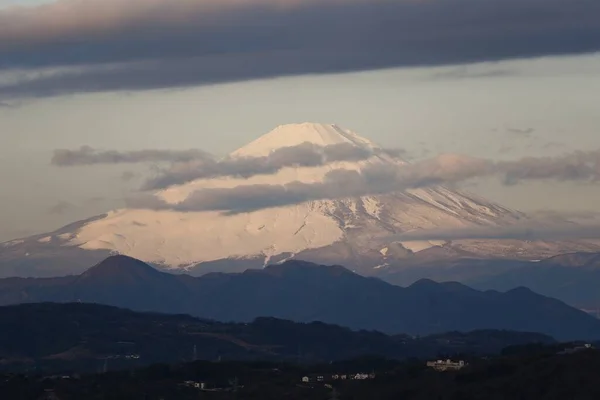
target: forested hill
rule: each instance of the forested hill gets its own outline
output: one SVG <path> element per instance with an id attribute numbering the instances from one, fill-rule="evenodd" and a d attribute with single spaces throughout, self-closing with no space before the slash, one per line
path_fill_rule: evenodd
<path id="1" fill-rule="evenodd" d="M 477 354 L 494 354 L 507 346 L 534 342 L 551 343 L 553 339 L 543 334 L 502 331 L 475 331 L 468 333 L 453 332 L 422 337 L 403 335 L 387 335 L 372 331 L 354 331 L 343 327 L 321 323 L 299 323 L 271 318 L 259 318 L 251 323 L 223 323 L 181 315 L 136 312 L 103 305 L 79 303 L 36 303 L 0 307 L 0 368 L 7 370 L 34 370 L 38 368 L 94 371 L 100 368 L 126 368 L 162 362 L 183 362 L 195 359 L 212 360 L 256 360 L 287 361 L 307 363 L 346 359 L 367 355 L 378 355 L 396 359 L 415 357 L 435 357 L 442 354 L 470 353 Z"/>

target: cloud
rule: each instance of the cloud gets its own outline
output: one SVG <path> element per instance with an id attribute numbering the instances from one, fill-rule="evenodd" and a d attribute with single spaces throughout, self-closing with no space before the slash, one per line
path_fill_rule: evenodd
<path id="1" fill-rule="evenodd" d="M 404 241 L 413 240 L 457 240 L 500 239 L 535 240 L 554 240 L 597 239 L 600 235 L 600 213 L 592 211 L 574 211 L 536 210 L 528 213 L 526 219 L 518 222 L 512 221 L 504 226 L 478 226 L 467 228 L 449 230 L 435 229 L 410 232 L 389 236 L 381 239 L 385 241 L 394 240 Z"/>
<path id="2" fill-rule="evenodd" d="M 55 150 L 51 162 L 52 165 L 63 167 L 68 167 L 85 165 L 108 164 L 126 164 L 137 163 L 160 162 L 182 162 L 201 159 L 207 159 L 211 157 L 208 153 L 200 150 L 145 150 L 122 152 L 113 150 L 105 151 L 97 150 L 88 146 L 83 146 L 77 150 L 59 149 Z"/>
<path id="3" fill-rule="evenodd" d="M 467 79 L 486 78 L 501 77 L 514 76 L 517 72 L 513 70 L 505 69 L 477 70 L 472 69 L 465 65 L 461 65 L 450 70 L 436 73 L 431 76 L 431 79 L 438 80 L 448 80 Z"/>
<path id="4" fill-rule="evenodd" d="M 18 108 L 20 104 L 19 102 L 9 101 L 4 101 L 0 100 L 0 109 L 4 108 L 9 109 L 11 109 Z M 1 97 L 1 93 L 0 91 L 0 95 Z"/>
<path id="5" fill-rule="evenodd" d="M 507 128 L 506 131 L 512 134 L 525 137 L 531 137 L 535 130 L 534 128 Z"/>
<path id="6" fill-rule="evenodd" d="M 105 197 L 101 196 L 95 196 L 87 199 L 86 199 L 85 203 L 89 205 L 96 205 L 104 203 L 110 200 Z"/>
<path id="7" fill-rule="evenodd" d="M 515 149 L 513 146 L 511 146 L 505 145 L 498 149 L 498 153 L 501 154 L 505 154 L 509 153 Z"/>
<path id="8" fill-rule="evenodd" d="M 131 171 L 124 171 L 121 175 L 121 180 L 125 182 L 129 182 L 133 180 L 138 176 L 135 172 Z"/>
<path id="9" fill-rule="evenodd" d="M 232 188 L 209 188 L 196 191 L 183 201 L 176 204 L 169 204 L 151 194 L 129 199 L 128 206 L 134 208 L 167 209 L 185 212 L 210 211 L 224 211 L 230 213 L 248 212 L 266 208 L 296 204 L 312 200 L 331 199 L 396 192 L 414 188 L 438 185 L 461 181 L 477 176 L 488 165 L 485 160 L 470 158 L 458 158 L 454 156 L 444 156 L 399 167 L 392 164 L 382 164 L 370 165 L 360 171 L 337 169 L 328 172 L 322 182 L 314 183 L 305 183 L 297 181 L 281 185 L 258 184 L 254 185 L 242 185 Z"/>
<path id="10" fill-rule="evenodd" d="M 54 215 L 63 215 L 77 208 L 77 206 L 69 202 L 65 201 L 59 201 L 59 202 L 52 206 L 48 209 L 48 213 Z"/>
<path id="11" fill-rule="evenodd" d="M 410 164 L 403 165 L 385 164 L 372 164 L 359 171 L 340 169 L 333 170 L 326 174 L 322 182 L 313 183 L 293 182 L 281 185 L 242 185 L 231 188 L 205 188 L 194 192 L 182 202 L 174 204 L 168 203 L 151 194 L 129 199 L 128 206 L 134 208 L 167 209 L 185 212 L 212 211 L 221 211 L 229 213 L 240 213 L 322 199 L 334 199 L 399 192 L 417 188 L 445 185 L 450 186 L 467 182 L 475 178 L 498 176 L 505 184 L 510 185 L 529 180 L 552 180 L 563 181 L 596 182 L 600 181 L 600 150 L 587 152 L 576 152 L 559 157 L 531 157 L 518 160 L 497 162 L 485 159 L 456 155 L 444 155 Z"/>
<path id="12" fill-rule="evenodd" d="M 239 178 L 249 178 L 256 175 L 267 174 L 274 174 L 286 167 L 316 167 L 331 163 L 344 161 L 351 162 L 364 160 L 376 155 L 385 155 L 390 157 L 397 158 L 405 152 L 398 149 L 370 149 L 353 145 L 349 143 L 343 143 L 325 146 L 320 146 L 306 142 L 299 145 L 280 148 L 273 151 L 268 156 L 258 157 L 227 157 L 221 160 L 207 159 L 185 163 L 177 163 L 168 169 L 161 172 L 157 176 L 150 179 L 143 185 L 143 190 L 155 190 L 162 189 L 175 185 L 179 185 L 196 180 L 222 177 L 227 176 Z"/>
<path id="13" fill-rule="evenodd" d="M 566 143 L 555 141 L 549 141 L 542 146 L 543 149 L 558 149 L 556 148 L 564 149 L 569 147 Z"/>
<path id="14" fill-rule="evenodd" d="M 580 210 L 571 210 L 567 211 L 563 210 L 560 211 L 556 210 L 552 210 L 542 209 L 534 211 L 527 213 L 530 215 L 547 220 L 551 220 L 563 222 L 568 221 L 592 221 L 596 220 L 600 222 L 600 211 Z"/>
<path id="15" fill-rule="evenodd" d="M 594 182 L 600 180 L 600 150 L 586 152 L 580 151 L 562 156 L 552 157 L 528 157 L 517 161 L 501 162 L 496 164 L 495 169 L 504 175 L 504 183 L 508 185 L 513 185 L 525 180 L 545 180 L 550 179 L 560 181 L 578 181 L 583 182 L 590 181 Z"/>
<path id="16" fill-rule="evenodd" d="M 593 0 L 360 0 L 179 0 L 175 2 L 166 0 L 57 0 L 47 5 L 0 10 L 0 71 L 24 70 L 28 73 L 15 75 L 13 80 L 0 84 L 0 95 L 5 98 L 48 96 L 83 92 L 140 90 L 179 87 L 300 74 L 344 72 L 402 66 L 462 64 L 479 61 L 493 61 L 511 58 L 581 53 L 600 50 L 600 3 Z"/>
<path id="17" fill-rule="evenodd" d="M 600 235 L 600 224 L 550 224 L 534 219 L 519 223 L 514 223 L 508 226 L 497 226 L 477 227 L 447 230 L 426 230 L 406 233 L 385 237 L 384 240 L 411 241 L 436 240 L 446 240 L 450 241 L 461 240 L 494 239 L 537 240 L 554 240 L 597 239 Z"/>
<path id="18" fill-rule="evenodd" d="M 282 185 L 257 184 L 253 185 L 242 185 L 232 188 L 213 188 L 199 190 L 193 193 L 183 202 L 176 204 L 170 204 L 165 202 L 153 195 L 145 195 L 134 198 L 128 199 L 127 203 L 130 208 L 168 209 L 185 212 L 212 211 L 223 211 L 234 213 L 253 211 L 266 208 L 282 206 L 320 199 L 352 196 L 363 192 L 365 183 L 364 175 L 354 171 L 340 169 L 329 172 L 323 183 L 303 183 L 297 181 Z"/>

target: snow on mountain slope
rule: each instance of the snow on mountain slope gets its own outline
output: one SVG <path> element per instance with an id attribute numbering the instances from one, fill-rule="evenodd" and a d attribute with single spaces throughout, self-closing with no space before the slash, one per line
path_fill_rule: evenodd
<path id="1" fill-rule="evenodd" d="M 351 131 L 341 128 L 334 124 L 300 123 L 302 124 L 291 124 L 279 126 L 270 132 L 262 136 L 245 146 L 233 152 L 232 156 L 258 157 L 267 155 L 272 151 L 284 147 L 295 146 L 307 142 L 320 146 L 324 146 L 345 143 L 352 144 L 360 147 L 377 148 L 375 144 Z"/>
<path id="2" fill-rule="evenodd" d="M 275 255 L 325 247 L 346 238 L 357 240 L 408 230 L 441 227 L 462 227 L 474 223 L 494 223 L 495 219 L 511 215 L 511 211 L 471 199 L 461 194 L 441 188 L 431 189 L 417 189 L 404 194 L 365 197 L 357 199 L 312 201 L 296 205 L 266 209 L 244 214 L 224 215 L 219 212 L 178 213 L 170 211 L 120 210 L 112 213 L 106 218 L 83 227 L 72 242 L 82 248 L 92 250 L 107 249 L 145 260 L 173 266 L 184 266 L 233 257 L 239 258 L 260 256 L 271 257 Z M 382 155 L 375 155 L 369 159 L 358 162 L 336 162 L 317 167 L 284 168 L 274 174 L 253 176 L 247 179 L 237 178 L 201 179 L 188 184 L 170 188 L 156 194 L 171 203 L 181 202 L 196 190 L 204 188 L 231 188 L 241 185 L 264 184 L 283 184 L 294 181 L 308 183 L 321 182 L 329 171 L 336 169 L 358 170 L 372 164 L 404 162 Z M 311 124 L 281 126 L 231 154 L 232 157 L 261 157 L 278 148 L 309 142 L 319 146 L 347 143 L 376 149 L 374 144 L 356 134 L 333 125 Z"/>
<path id="3" fill-rule="evenodd" d="M 421 254 L 432 256 L 448 256 L 477 253 L 477 249 L 484 247 L 491 257 L 497 248 L 504 254 L 524 246 L 522 242 L 494 246 L 501 241 L 486 241 L 484 246 L 466 241 L 456 244 L 447 241 L 423 240 L 386 243 L 385 238 L 395 234 L 435 228 L 454 229 L 479 225 L 492 226 L 510 224 L 523 218 L 523 214 L 513 211 L 472 195 L 441 187 L 434 187 L 390 194 L 343 199 L 311 201 L 294 205 L 269 208 L 247 213 L 227 214 L 216 212 L 178 212 L 166 210 L 124 209 L 112 211 L 103 217 L 91 220 L 68 232 L 60 230 L 60 239 L 48 234 L 36 238 L 36 245 L 53 246 L 56 252 L 69 249 L 81 251 L 120 253 L 169 268 L 188 268 L 217 263 L 219 269 L 223 260 L 257 260 L 260 264 L 294 257 L 317 261 L 360 266 L 366 269 L 385 266 L 398 259 Z M 357 162 L 333 162 L 319 167 L 286 167 L 273 174 L 253 176 L 247 179 L 232 177 L 201 179 L 160 191 L 155 195 L 170 203 L 180 203 L 196 190 L 204 188 L 232 188 L 242 185 L 280 185 L 295 181 L 307 183 L 322 182 L 328 172 L 335 169 L 360 170 L 365 166 L 392 163 L 400 167 L 406 162 L 382 152 L 373 152 L 373 157 Z M 352 132 L 334 125 L 305 123 L 280 126 L 249 144 L 231 153 L 231 157 L 262 157 L 279 148 L 298 145 L 307 142 L 322 146 L 346 143 L 371 150 L 379 148 L 375 144 Z M 523 257 L 539 257 L 536 246 L 530 244 Z M 548 244 L 542 244 L 543 251 L 548 251 Z M 28 245 L 14 242 L 10 246 Z M 581 250 L 576 246 L 571 251 Z"/>
<path id="4" fill-rule="evenodd" d="M 173 266 L 187 266 L 206 261 L 211 261 L 233 257 L 239 258 L 258 255 L 270 256 L 282 253 L 295 253 L 308 248 L 315 248 L 329 245 L 340 239 L 344 234 L 334 220 L 320 213 L 312 212 L 310 204 L 304 204 L 290 207 L 257 211 L 257 212 L 224 216 L 216 212 L 190 213 L 181 213 L 166 211 L 134 210 L 121 210 L 110 213 L 106 218 L 83 228 L 71 243 L 90 250 L 106 249 L 147 261 Z"/>

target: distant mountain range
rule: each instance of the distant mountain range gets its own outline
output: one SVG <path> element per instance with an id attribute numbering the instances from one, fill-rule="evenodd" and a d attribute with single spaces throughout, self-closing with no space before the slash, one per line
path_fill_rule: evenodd
<path id="1" fill-rule="evenodd" d="M 398 285 L 405 286 L 424 278 L 440 281 L 458 281 L 480 290 L 496 290 L 505 291 L 519 286 L 523 286 L 543 295 L 559 299 L 575 307 L 592 311 L 596 314 L 600 313 L 600 253 L 569 253 L 563 255 L 552 257 L 536 262 L 495 259 L 491 260 L 473 259 L 461 259 L 443 262 L 437 261 L 415 265 L 408 265 L 404 267 L 391 270 L 381 270 L 377 276 L 386 281 Z"/>
<path id="2" fill-rule="evenodd" d="M 424 335 L 457 330 L 497 329 L 544 333 L 560 340 L 600 338 L 600 321 L 560 301 L 539 295 L 528 289 L 520 287 L 503 293 L 495 291 L 478 291 L 458 283 L 438 283 L 428 280 L 421 280 L 405 288 L 389 284 L 379 279 L 362 277 L 340 266 L 326 266 L 291 260 L 282 264 L 235 274 L 213 273 L 198 277 L 163 273 L 138 260 L 123 256 L 112 256 L 80 275 L 57 278 L 10 278 L 0 280 L 0 305 L 37 302 L 85 302 L 106 304 L 136 310 L 186 314 L 223 321 L 249 322 L 258 317 L 273 317 L 302 322 L 322 321 L 352 328 L 374 330 L 394 334 Z"/>
<path id="3" fill-rule="evenodd" d="M 536 343 L 555 343 L 554 338 L 535 333 L 484 330 L 465 333 L 453 332 L 423 337 L 412 337 L 405 335 L 388 336 L 378 332 L 358 331 L 318 322 L 305 324 L 271 318 L 259 318 L 250 323 L 223 323 L 186 316 L 136 312 L 103 305 L 79 303 L 57 304 L 53 302 L 0 307 L 0 370 L 19 371 L 95 371 L 104 369 L 129 368 L 157 363 L 170 363 L 197 360 L 251 360 L 299 362 L 303 363 L 326 362 L 369 356 L 376 356 L 397 359 L 434 357 L 464 353 L 479 355 L 496 354 L 508 346 Z"/>

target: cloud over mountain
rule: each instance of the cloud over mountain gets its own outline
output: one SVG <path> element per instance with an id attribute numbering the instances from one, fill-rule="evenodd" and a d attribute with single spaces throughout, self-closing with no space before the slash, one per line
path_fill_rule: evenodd
<path id="1" fill-rule="evenodd" d="M 65 201 L 60 201 L 48 208 L 48 213 L 50 214 L 61 215 L 66 213 L 72 210 L 77 208 L 78 207 L 69 202 Z"/>
<path id="2" fill-rule="evenodd" d="M 521 223 L 513 224 L 509 226 L 477 227 L 465 228 L 448 230 L 444 229 L 433 229 L 407 233 L 386 237 L 385 240 L 411 241 L 444 240 L 485 239 L 542 240 L 558 240 L 567 239 L 571 240 L 582 239 L 595 239 L 600 237 L 600 223 L 594 222 L 587 224 L 575 224 L 568 221 L 563 221 L 560 223 L 537 217 L 529 219 Z"/>
<path id="3" fill-rule="evenodd" d="M 273 174 L 286 167 L 315 167 L 325 165 L 329 163 L 346 161 L 351 162 L 364 160 L 377 154 L 384 154 L 396 157 L 400 151 L 381 149 L 370 149 L 358 147 L 347 143 L 336 144 L 325 146 L 318 146 L 308 142 L 302 144 L 276 149 L 267 156 L 257 157 L 228 157 L 222 160 L 204 160 L 187 163 L 179 163 L 162 172 L 157 176 L 148 180 L 143 187 L 144 190 L 153 190 L 162 189 L 170 186 L 184 184 L 199 179 L 216 178 L 226 176 L 242 178 L 248 178 L 252 176 L 264 174 Z"/>
<path id="4" fill-rule="evenodd" d="M 491 61 L 510 58 L 600 51 L 600 3 L 593 0 L 446 0 L 423 1 L 403 0 L 252 0 L 182 0 L 175 2 L 164 0 L 58 0 L 42 6 L 9 8 L 0 11 L 0 71 L 24 70 L 0 85 L 0 95 L 5 98 L 60 95 L 67 93 L 168 88 L 289 75 L 364 70 L 398 66 L 458 64 L 476 61 Z"/>
<path id="5" fill-rule="evenodd" d="M 504 182 L 507 184 L 515 184 L 522 180 L 535 180 L 552 179 L 560 181 L 590 181 L 597 182 L 600 178 L 600 150 L 593 151 L 578 151 L 561 156 L 551 157 L 530 157 L 524 158 L 518 161 L 502 162 L 496 165 L 496 169 L 500 171 L 504 176 Z"/>
<path id="6" fill-rule="evenodd" d="M 322 182 L 308 183 L 295 181 L 284 184 L 244 184 L 231 188 L 209 188 L 197 190 L 180 203 L 170 204 L 152 195 L 146 195 L 129 199 L 129 206 L 141 208 L 162 209 L 170 209 L 187 212 L 202 211 L 222 211 L 236 213 L 300 203 L 307 201 L 382 194 L 432 186 L 460 184 L 471 179 L 486 177 L 499 177 L 507 186 L 528 180 L 544 180 L 596 182 L 600 179 L 600 150 L 570 153 L 559 157 L 530 157 L 512 161 L 498 162 L 486 159 L 447 154 L 406 165 L 378 164 L 368 166 L 359 171 L 340 169 L 329 171 Z"/>
<path id="7" fill-rule="evenodd" d="M 305 142 L 295 146 L 282 147 L 271 152 L 268 156 L 254 157 L 229 157 L 219 160 L 208 153 L 201 150 L 141 150 L 137 151 L 97 150 L 85 145 L 76 150 L 56 149 L 50 164 L 57 166 L 66 167 L 101 164 L 129 164 L 155 162 L 171 162 L 172 165 L 159 171 L 157 176 L 149 179 L 143 186 L 143 190 L 156 190 L 183 184 L 199 179 L 217 178 L 226 176 L 244 178 L 262 174 L 273 174 L 286 167 L 316 167 L 335 162 L 354 162 L 364 160 L 376 155 L 383 155 L 396 158 L 403 154 L 403 150 L 358 147 L 348 143 L 341 143 L 324 146 L 320 146 L 309 142 Z"/>
<path id="8" fill-rule="evenodd" d="M 62 167 L 103 164 L 129 164 L 155 162 L 184 162 L 201 159 L 208 159 L 212 157 L 206 152 L 199 150 L 141 150 L 124 152 L 113 150 L 101 151 L 88 146 L 83 146 L 76 150 L 60 149 L 55 150 L 51 162 L 52 165 Z"/>

